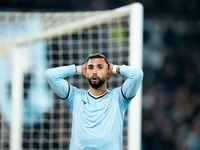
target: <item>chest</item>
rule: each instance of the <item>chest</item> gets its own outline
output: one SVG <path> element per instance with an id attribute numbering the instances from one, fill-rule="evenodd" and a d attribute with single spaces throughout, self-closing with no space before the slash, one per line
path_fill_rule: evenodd
<path id="1" fill-rule="evenodd" d="M 74 102 L 74 110 L 73 114 L 80 117 L 82 119 L 94 120 L 94 121 L 101 118 L 106 118 L 107 116 L 111 116 L 119 112 L 119 106 L 118 99 L 113 97 L 113 95 L 111 94 L 107 94 L 107 95 L 101 98 L 94 98 L 89 95 L 84 95 L 78 98 L 80 99 Z"/>
<path id="2" fill-rule="evenodd" d="M 115 128 L 117 132 L 118 131 L 120 130 L 123 124 L 123 114 L 119 106 L 119 99 L 115 98 L 110 94 L 98 99 L 93 98 L 89 96 L 83 96 L 78 99 L 74 104 L 73 115 L 73 125 L 75 129 L 73 134 L 81 135 L 81 137 L 86 135 L 93 138 L 102 137 L 101 140 L 107 137 L 107 135 L 111 135 L 115 133 L 113 131 Z"/>

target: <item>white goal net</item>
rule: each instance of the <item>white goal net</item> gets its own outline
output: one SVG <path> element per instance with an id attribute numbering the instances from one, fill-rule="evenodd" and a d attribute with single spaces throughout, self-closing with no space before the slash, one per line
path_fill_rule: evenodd
<path id="1" fill-rule="evenodd" d="M 49 68 L 74 64 L 81 65 L 86 62 L 86 59 L 89 54 L 98 52 L 104 54 L 111 63 L 120 65 L 124 64 L 129 65 L 130 45 L 130 18 L 131 6 L 128 6 L 110 11 L 84 12 L 62 13 L 33 13 L 11 12 L 0 12 L 0 19 L 0 86 L 0 150 L 16 149 L 17 148 L 25 150 L 50 150 L 65 150 L 69 148 L 71 133 L 72 114 L 67 105 L 54 94 L 48 85 L 44 77 L 44 72 Z M 76 87 L 88 90 L 88 81 L 81 75 L 67 77 L 67 81 Z M 108 81 L 108 89 L 111 90 L 116 87 L 121 86 L 125 79 L 125 77 L 119 75 L 115 75 Z M 123 137 L 123 149 L 127 150 L 128 136 L 129 132 L 128 127 L 129 122 L 128 117 L 128 113 L 125 114 Z"/>

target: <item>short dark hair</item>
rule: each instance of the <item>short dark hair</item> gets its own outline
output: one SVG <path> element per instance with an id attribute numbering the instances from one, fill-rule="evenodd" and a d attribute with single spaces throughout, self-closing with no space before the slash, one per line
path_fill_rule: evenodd
<path id="1" fill-rule="evenodd" d="M 93 53 L 95 54 L 91 54 L 87 57 L 86 61 L 87 59 L 87 63 L 90 59 L 97 58 L 103 58 L 106 62 L 108 66 L 109 69 L 109 63 L 106 57 L 103 55 L 99 53 Z"/>

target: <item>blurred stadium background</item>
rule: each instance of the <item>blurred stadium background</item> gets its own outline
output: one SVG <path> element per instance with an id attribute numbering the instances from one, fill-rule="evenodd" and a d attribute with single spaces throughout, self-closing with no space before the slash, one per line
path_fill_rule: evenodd
<path id="1" fill-rule="evenodd" d="M 142 131 L 142 150 L 199 150 L 200 148 L 200 68 L 200 7 L 200 1 L 196 0 L 179 0 L 175 1 L 169 0 L 142 0 L 140 1 L 144 6 L 144 27 L 143 64 L 144 78 L 143 82 Z M 38 0 L 34 1 L 28 0 L 0 0 L 0 14 L 6 11 L 33 12 L 58 12 L 88 11 L 105 10 L 117 8 L 135 2 L 134 0 L 98 0 L 94 1 L 90 0 L 83 0 L 79 2 L 72 0 L 64 0 L 60 1 L 52 0 Z M 65 122 L 53 123 L 49 122 L 30 129 L 28 125 L 24 130 L 24 139 L 23 143 L 24 149 L 34 149 L 45 148 L 54 149 L 59 147 L 67 148 L 69 145 L 69 141 L 56 141 L 58 136 L 67 137 L 70 131 L 59 131 L 59 133 L 54 132 L 46 134 L 51 125 L 55 130 L 63 126 L 70 127 L 69 123 Z M 59 120 L 58 112 L 62 104 L 57 103 L 53 106 L 49 105 L 48 108 L 54 107 L 54 111 L 50 113 L 45 113 L 45 120 L 51 116 L 55 119 Z M 51 67 L 67 64 L 72 62 L 56 62 L 59 58 L 60 54 L 49 53 L 47 58 L 55 61 L 50 63 Z M 1 137 L 5 137 L 7 132 L 7 124 L 4 124 L 4 118 L 0 114 L 1 130 Z M 59 39 L 55 39 L 48 42 L 48 49 L 58 49 Z M 46 144 L 41 146 L 40 142 L 35 140 L 30 144 L 30 139 L 40 139 L 41 136 L 51 140 L 52 144 L 49 147 L 48 140 L 41 141 Z M 29 72 L 25 77 L 26 81 L 23 86 L 28 90 L 31 80 L 31 75 Z M 76 56 L 71 53 L 69 54 L 61 54 L 62 58 L 73 57 L 77 59 L 82 56 Z M 9 142 L 1 140 L 0 147 L 9 148 Z M 38 131 L 42 127 L 45 134 L 39 135 Z M 1 29 L 0 39 L 4 38 L 4 30 Z M 43 47 L 43 43 L 37 43 L 34 47 Z M 41 72 L 48 66 L 39 66 Z M 4 63 L 0 62 L 0 66 L 4 66 L 4 71 L 7 69 Z M 67 117 L 71 114 L 65 112 L 62 117 Z M 126 48 L 122 54 L 128 56 Z M 29 59 L 29 54 L 23 52 L 27 59 Z M 120 60 L 126 64 L 126 57 Z M 1 84 L 4 83 L 3 78 L 0 78 Z M 65 37 L 66 39 L 71 38 L 77 39 L 76 37 Z M 1 114 L 4 109 L 0 106 Z M 40 32 L 39 28 L 33 32 Z M 36 79 L 43 80 L 37 76 L 35 76 Z M 41 95 L 46 92 L 41 90 Z M 43 61 L 42 57 L 38 62 Z M 27 68 L 31 64 L 27 63 Z M 8 90 L 11 85 L 7 85 Z M 47 97 L 46 99 L 51 99 L 51 97 Z M 28 97 L 25 93 L 24 97 Z M 120 56 L 118 53 L 116 57 Z M 39 71 L 38 75 L 41 76 Z M 46 89 L 42 87 L 40 89 Z M 65 48 L 68 49 L 67 45 Z M 107 55 L 112 55 L 108 53 Z"/>

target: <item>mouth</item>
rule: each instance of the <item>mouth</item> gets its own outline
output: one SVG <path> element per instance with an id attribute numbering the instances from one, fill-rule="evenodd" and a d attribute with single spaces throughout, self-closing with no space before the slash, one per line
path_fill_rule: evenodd
<path id="1" fill-rule="evenodd" d="M 91 81 L 96 82 L 98 81 L 98 77 L 96 76 L 92 76 L 91 79 Z"/>

